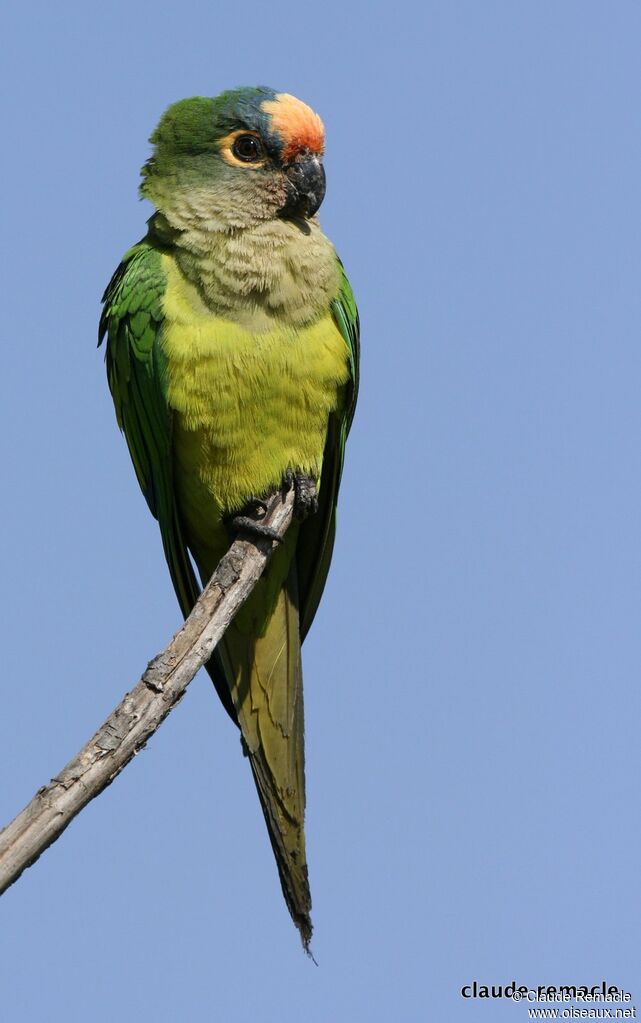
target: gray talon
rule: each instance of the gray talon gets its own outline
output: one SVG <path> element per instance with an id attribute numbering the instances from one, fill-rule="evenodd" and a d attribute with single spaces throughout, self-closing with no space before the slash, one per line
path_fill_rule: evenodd
<path id="1" fill-rule="evenodd" d="M 281 544 L 284 540 L 275 529 L 251 518 L 245 515 L 240 515 L 233 518 L 231 522 L 232 529 L 239 533 L 245 532 L 261 538 L 266 538 Z"/>
<path id="2" fill-rule="evenodd" d="M 294 505 L 294 514 L 297 519 L 302 520 L 318 511 L 318 494 L 315 480 L 310 476 L 287 469 L 283 479 L 284 488 L 289 491 L 293 486 L 295 494 Z"/>

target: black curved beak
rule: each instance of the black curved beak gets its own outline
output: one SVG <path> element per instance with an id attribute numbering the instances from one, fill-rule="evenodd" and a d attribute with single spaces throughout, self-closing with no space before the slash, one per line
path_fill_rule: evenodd
<path id="1" fill-rule="evenodd" d="M 287 195 L 285 203 L 280 211 L 280 215 L 285 218 L 293 218 L 297 217 L 310 218 L 317 212 L 323 200 L 326 189 L 326 180 L 324 167 L 319 158 L 315 155 L 307 153 L 296 157 L 285 169 Z"/>

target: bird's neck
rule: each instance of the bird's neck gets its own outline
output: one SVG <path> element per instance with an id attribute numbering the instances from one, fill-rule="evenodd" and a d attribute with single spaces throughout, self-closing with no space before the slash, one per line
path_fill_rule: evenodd
<path id="1" fill-rule="evenodd" d="M 335 250 L 315 221 L 270 220 L 247 228 L 222 231 L 204 227 L 198 217 L 176 216 L 173 210 L 170 216 L 155 213 L 150 222 L 150 234 L 155 241 L 170 247 L 181 271 L 198 290 L 203 300 L 215 314 L 238 322 L 255 330 L 271 330 L 277 323 L 295 327 L 313 322 L 326 313 L 338 290 L 340 280 Z"/>

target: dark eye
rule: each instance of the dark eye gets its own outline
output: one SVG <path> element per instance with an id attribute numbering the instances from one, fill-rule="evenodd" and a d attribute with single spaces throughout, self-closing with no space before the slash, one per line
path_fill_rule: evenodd
<path id="1" fill-rule="evenodd" d="M 248 134 L 242 134 L 237 137 L 234 142 L 232 148 L 232 152 L 235 157 L 240 160 L 248 163 L 255 162 L 262 159 L 264 155 L 264 151 L 262 143 L 256 136 Z"/>

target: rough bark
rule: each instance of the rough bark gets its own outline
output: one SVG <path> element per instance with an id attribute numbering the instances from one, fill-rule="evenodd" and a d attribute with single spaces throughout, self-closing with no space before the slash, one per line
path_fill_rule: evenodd
<path id="1" fill-rule="evenodd" d="M 275 545 L 271 538 L 253 537 L 249 539 L 237 539 L 220 562 L 190 615 L 165 649 L 151 661 L 139 681 L 81 750 L 49 784 L 40 788 L 31 801 L 0 834 L 0 894 L 16 881 L 25 869 L 36 861 L 43 851 L 57 839 L 82 808 L 103 791 L 144 746 L 182 696 L 197 671 L 208 659 L 237 611 L 247 598 L 258 580 Z M 276 494 L 267 501 L 267 511 L 260 521 L 284 536 L 292 517 L 294 494 L 292 490 Z"/>

